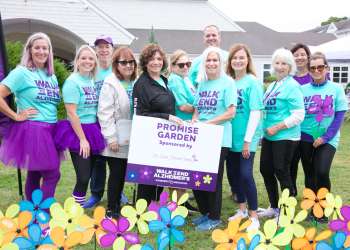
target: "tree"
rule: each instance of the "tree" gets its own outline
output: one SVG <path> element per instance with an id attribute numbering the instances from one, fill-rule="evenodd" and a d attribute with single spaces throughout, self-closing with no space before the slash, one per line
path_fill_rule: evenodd
<path id="1" fill-rule="evenodd" d="M 345 17 L 336 17 L 332 16 L 328 18 L 328 20 L 322 22 L 321 25 L 322 26 L 327 25 L 332 23 L 336 23 L 343 20 L 347 20 L 349 18 Z"/>
<path id="2" fill-rule="evenodd" d="M 149 43 L 158 44 L 157 39 L 156 41 L 153 25 L 150 32 L 149 40 L 148 38 Z"/>

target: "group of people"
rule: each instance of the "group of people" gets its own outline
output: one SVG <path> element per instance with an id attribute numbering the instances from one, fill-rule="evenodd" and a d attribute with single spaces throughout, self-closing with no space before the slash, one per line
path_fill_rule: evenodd
<path id="1" fill-rule="evenodd" d="M 146 45 L 140 53 L 139 66 L 131 49 L 121 46 L 113 51 L 113 40 L 107 36 L 97 37 L 94 49 L 86 44 L 80 47 L 74 60 L 74 71 L 63 84 L 62 95 L 67 113 L 67 120 L 57 121 L 57 107 L 61 99 L 57 80 L 54 74 L 52 45 L 48 36 L 42 33 L 36 33 L 29 37 L 24 49 L 21 64 L 0 83 L 0 111 L 13 120 L 12 124 L 3 136 L 0 151 L 0 160 L 5 164 L 27 169 L 27 176 L 25 189 L 27 200 L 34 189 L 41 188 L 45 197 L 53 196 L 60 177 L 60 157 L 63 151 L 69 150 L 76 175 L 76 183 L 71 195 L 84 207 L 92 207 L 102 198 L 106 176 L 106 162 L 109 167 L 107 198 L 107 215 L 115 218 L 119 216 L 128 155 L 128 143 L 121 139 L 126 131 L 122 127 L 131 122 L 133 114 L 166 119 L 181 126 L 186 122 L 200 122 L 224 126 L 215 192 L 193 190 L 200 215 L 192 221 L 198 231 L 212 230 L 221 224 L 222 186 L 225 163 L 227 176 L 231 189 L 237 196 L 239 208 L 230 219 L 250 217 L 252 222 L 247 230 L 260 228 L 259 216 L 278 216 L 279 183 L 281 189 L 287 188 L 293 196 L 297 195 L 296 177 L 300 158 L 305 174 L 305 186 L 315 191 L 322 187 L 331 188 L 329 175 L 332 161 L 340 138 L 339 131 L 348 107 L 344 91 L 341 86 L 329 80 L 327 60 L 322 53 L 311 54 L 306 45 L 298 44 L 290 50 L 282 48 L 276 50 L 272 57 L 272 74 L 277 78 L 265 90 L 262 83 L 257 79 L 250 50 L 246 44 L 235 44 L 227 51 L 220 49 L 220 30 L 214 25 L 205 26 L 203 39 L 207 49 L 192 62 L 185 51 L 177 50 L 171 55 L 169 64 L 163 49 L 157 44 Z M 258 196 L 253 174 L 254 155 L 261 140 L 260 170 L 264 181 L 270 204 L 266 210 L 258 211 Z M 158 200 L 163 187 L 139 184 L 136 197 L 150 201 Z M 16 96 L 17 112 L 13 111 L 4 100 L 11 92 Z M 92 196 L 86 200 L 89 180 Z M 167 69 L 170 73 L 168 77 L 163 74 Z M 138 77 L 138 66 L 142 72 Z"/>

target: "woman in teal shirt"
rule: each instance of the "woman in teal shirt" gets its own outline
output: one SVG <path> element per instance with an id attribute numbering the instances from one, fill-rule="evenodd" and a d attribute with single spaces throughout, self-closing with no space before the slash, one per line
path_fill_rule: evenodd
<path id="1" fill-rule="evenodd" d="M 195 109 L 192 120 L 194 122 L 199 121 L 209 124 L 220 125 L 224 127 L 224 131 L 216 184 L 216 191 L 212 192 L 195 190 L 194 193 L 201 216 L 193 220 L 193 224 L 197 225 L 196 230 L 202 231 L 211 230 L 217 227 L 221 224 L 220 218 L 221 214 L 222 198 L 222 183 L 224 168 L 224 162 L 229 150 L 232 145 L 232 133 L 231 120 L 235 113 L 237 102 L 237 90 L 233 79 L 228 76 L 224 73 L 223 60 L 219 49 L 215 47 L 208 47 L 203 53 L 203 61 L 197 78 L 199 86 L 194 103 Z"/>
<path id="2" fill-rule="evenodd" d="M 72 195 L 79 204 L 84 205 L 87 188 L 91 175 L 91 171 L 96 159 L 96 155 L 100 154 L 105 147 L 105 142 L 99 125 L 97 121 L 97 110 L 98 100 L 94 82 L 97 66 L 97 58 L 94 50 L 86 44 L 79 48 L 74 61 L 74 72 L 66 80 L 63 87 L 63 97 L 69 120 L 59 122 L 58 127 L 58 131 L 55 138 L 56 143 L 60 149 L 69 149 L 71 157 L 76 174 L 76 183 Z"/>
<path id="3" fill-rule="evenodd" d="M 263 108 L 263 91 L 262 84 L 256 79 L 256 75 L 252 60 L 251 54 L 247 46 L 243 44 L 236 44 L 230 49 L 227 67 L 227 74 L 233 77 L 235 81 L 237 89 L 238 99 L 235 118 L 232 121 L 232 146 L 228 155 L 226 165 L 228 178 L 231 178 L 230 183 L 236 183 L 236 192 L 239 205 L 239 209 L 235 215 L 228 219 L 233 220 L 239 217 L 244 218 L 248 217 L 246 201 L 248 202 L 252 224 L 246 230 L 258 229 L 260 225 L 256 211 L 258 207 L 257 200 L 257 190 L 253 175 L 253 168 L 254 158 L 258 143 L 261 135 L 259 126 L 261 115 L 261 111 Z"/>
<path id="4" fill-rule="evenodd" d="M 275 51 L 272 57 L 272 73 L 276 76 L 277 80 L 270 84 L 265 93 L 263 99 L 264 108 L 263 125 L 263 136 L 260 163 L 260 171 L 264 179 L 265 186 L 269 197 L 270 207 L 259 214 L 259 216 L 274 217 L 279 216 L 278 202 L 279 198 L 277 179 L 282 190 L 289 189 L 291 195 L 295 194 L 291 177 L 290 170 L 291 163 L 294 152 L 300 140 L 300 124 L 304 118 L 304 112 L 303 96 L 300 89 L 300 85 L 293 79 L 296 69 L 296 65 L 292 53 L 288 50 L 282 48 Z"/>

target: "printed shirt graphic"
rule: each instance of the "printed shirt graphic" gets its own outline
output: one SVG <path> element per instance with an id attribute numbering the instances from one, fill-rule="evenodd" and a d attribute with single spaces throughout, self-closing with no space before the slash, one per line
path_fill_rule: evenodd
<path id="1" fill-rule="evenodd" d="M 269 140 L 273 141 L 282 140 L 288 140 L 300 138 L 300 125 L 285 129 L 281 130 L 273 136 L 269 136 L 266 131 L 266 129 L 281 122 L 285 119 L 291 115 L 291 110 L 304 109 L 303 100 L 303 96 L 300 89 L 300 85 L 294 80 L 292 76 L 288 76 L 281 80 L 282 82 L 278 84 L 275 82 L 271 83 L 267 89 L 264 95 L 263 102 L 264 100 L 264 116 L 263 123 L 264 137 Z"/>
<path id="2" fill-rule="evenodd" d="M 232 105 L 237 106 L 237 89 L 235 83 L 233 79 L 225 75 L 215 80 L 210 80 L 205 82 L 201 82 L 195 98 L 194 105 L 197 109 L 199 114 L 199 120 L 203 122 L 210 120 L 226 112 L 228 107 Z M 231 148 L 232 144 L 232 131 L 231 120 L 223 122 L 221 125 L 224 126 L 224 132 L 223 137 L 222 146 Z"/>
<path id="3" fill-rule="evenodd" d="M 88 123 L 95 123 L 97 120 L 96 113 L 97 115 L 97 108 L 98 100 L 93 79 L 89 77 L 84 77 L 77 73 L 72 73 L 66 80 L 64 84 L 62 92 L 63 92 L 63 98 L 65 103 L 77 104 L 77 114 L 80 118 L 80 122 L 85 124 Z"/>
<path id="4" fill-rule="evenodd" d="M 328 80 L 327 83 L 321 86 L 314 86 L 311 84 L 304 85 L 301 89 L 304 96 L 305 114 L 305 118 L 301 125 L 301 132 L 311 135 L 321 132 L 320 136 L 322 136 L 333 121 L 335 112 L 340 111 L 346 111 L 348 108 L 346 97 L 343 89 L 341 85 L 334 83 Z M 337 148 L 339 141 L 340 134 L 339 130 L 335 137 L 327 143 Z"/>
<path id="5" fill-rule="evenodd" d="M 131 117 L 133 114 L 133 105 L 132 94 L 134 83 L 134 81 L 130 82 L 129 82 L 123 80 L 121 81 L 120 82 L 125 90 L 127 94 L 129 99 L 130 105 Z"/>
<path id="6" fill-rule="evenodd" d="M 262 84 L 252 75 L 248 74 L 241 79 L 235 82 L 237 89 L 238 98 L 237 103 L 236 114 L 232 122 L 232 146 L 231 151 L 236 152 L 241 152 L 243 148 L 244 140 L 248 123 L 250 112 L 254 110 L 263 110 L 263 91 Z M 250 144 L 250 151 L 255 152 L 262 133 L 260 124 L 257 128 Z"/>
<path id="7" fill-rule="evenodd" d="M 95 79 L 95 85 L 97 96 L 98 98 L 101 90 L 104 82 L 104 80 L 108 75 L 112 73 L 112 66 L 110 66 L 110 67 L 106 69 L 98 68 L 98 70 Z"/>
<path id="8" fill-rule="evenodd" d="M 60 92 L 56 76 L 54 75 L 48 76 L 44 70 L 38 69 L 32 71 L 25 67 L 21 66 L 18 66 L 1 82 L 6 86 L 14 93 L 18 111 L 19 112 L 25 109 L 34 108 L 38 111 L 38 115 L 28 120 L 55 123 L 57 120 L 57 107 L 61 99 Z"/>
<path id="9" fill-rule="evenodd" d="M 194 97 L 196 92 L 196 90 L 189 78 L 183 78 L 180 76 L 176 74 L 172 73 L 169 77 L 168 82 L 168 86 L 174 95 L 176 100 L 176 116 L 184 120 L 191 120 L 193 114 L 191 113 L 187 113 L 180 110 L 179 109 L 180 106 L 185 105 L 187 104 L 192 105 L 194 101 Z"/>

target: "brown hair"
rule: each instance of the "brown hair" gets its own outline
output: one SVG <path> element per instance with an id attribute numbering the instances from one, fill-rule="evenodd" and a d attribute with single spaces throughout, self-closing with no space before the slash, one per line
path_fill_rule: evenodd
<path id="1" fill-rule="evenodd" d="M 231 66 L 231 61 L 233 57 L 238 51 L 243 49 L 247 55 L 248 61 L 247 70 L 246 68 L 247 73 L 251 74 L 255 76 L 256 76 L 256 72 L 254 67 L 253 65 L 252 56 L 250 50 L 247 45 L 243 44 L 234 44 L 230 49 L 228 59 L 226 70 L 226 73 L 231 76 L 235 79 L 236 77 L 234 69 Z"/>
<path id="2" fill-rule="evenodd" d="M 328 62 L 326 58 L 325 54 L 324 54 L 321 52 L 317 52 L 313 53 L 310 57 L 310 60 L 309 60 L 311 63 L 311 60 L 323 59 L 324 63 L 324 64 L 328 66 Z"/>
<path id="3" fill-rule="evenodd" d="M 119 48 L 115 50 L 112 56 L 112 70 L 116 77 L 121 80 L 125 80 L 123 76 L 121 74 L 118 69 L 118 63 L 120 59 L 120 58 L 124 57 L 123 58 L 127 59 L 131 58 L 131 60 L 134 60 L 134 71 L 131 76 L 130 79 L 132 81 L 136 79 L 137 71 L 137 63 L 135 59 L 134 55 L 131 49 L 127 47 L 119 47 Z"/>
<path id="4" fill-rule="evenodd" d="M 159 52 L 163 60 L 163 65 L 161 70 L 164 71 L 168 66 L 166 55 L 163 50 L 159 45 L 155 44 L 147 44 L 142 50 L 140 56 L 140 66 L 143 72 L 147 72 L 147 65 L 148 63 L 157 52 Z"/>

